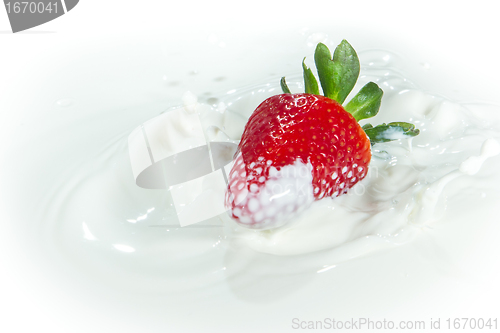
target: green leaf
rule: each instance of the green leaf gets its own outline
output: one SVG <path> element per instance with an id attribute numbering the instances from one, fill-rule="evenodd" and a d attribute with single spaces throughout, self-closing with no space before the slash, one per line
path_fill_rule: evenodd
<path id="1" fill-rule="evenodd" d="M 406 138 L 413 137 L 419 134 L 420 131 L 412 124 L 404 122 L 390 122 L 392 123 L 377 125 L 375 128 L 368 124 L 362 127 L 369 138 L 372 145 L 383 142 L 387 142 Z"/>
<path id="2" fill-rule="evenodd" d="M 358 57 L 354 49 L 346 40 L 343 40 L 337 47 L 334 52 L 333 58 L 334 68 L 333 78 L 335 90 L 334 99 L 341 104 L 343 103 L 353 88 L 359 75 L 360 69 L 360 65 Z"/>
<path id="3" fill-rule="evenodd" d="M 305 58 L 304 57 L 302 64 L 304 74 L 305 93 L 319 95 L 319 89 L 317 81 L 311 69 L 306 66 L 305 62 Z"/>
<path id="4" fill-rule="evenodd" d="M 286 77 L 282 77 L 280 81 L 280 83 L 282 90 L 286 95 L 286 93 L 290 94 L 291 92 L 286 83 L 285 78 Z"/>
<path id="5" fill-rule="evenodd" d="M 337 101 L 342 104 L 353 88 L 359 75 L 360 67 L 358 56 L 350 44 L 344 39 L 336 48 L 332 57 L 330 51 L 327 46 L 321 43 L 318 44 L 315 51 L 315 61 L 324 95 Z"/>
<path id="6" fill-rule="evenodd" d="M 376 115 L 380 109 L 381 101 L 383 95 L 383 91 L 373 82 L 369 82 L 353 97 L 345 107 L 345 110 L 352 114 L 357 121 L 364 119 L 370 118 Z"/>
<path id="7" fill-rule="evenodd" d="M 332 57 L 330 51 L 326 45 L 319 43 L 316 48 L 314 56 L 314 59 L 324 96 L 334 99 L 335 94 L 334 81 L 333 82 L 334 67 Z"/>

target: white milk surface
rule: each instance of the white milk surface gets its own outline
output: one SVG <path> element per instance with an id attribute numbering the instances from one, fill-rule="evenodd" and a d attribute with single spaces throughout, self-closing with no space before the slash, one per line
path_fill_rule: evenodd
<path id="1" fill-rule="evenodd" d="M 93 84 L 93 77 L 85 77 L 86 66 L 76 71 L 81 79 L 69 90 L 62 89 L 57 100 L 46 100 L 44 118 L 33 111 L 32 116 L 16 120 L 21 134 L 6 155 L 12 159 L 1 179 L 10 212 L 20 223 L 10 226 L 18 236 L 37 277 L 33 289 L 48 291 L 40 297 L 55 309 L 79 309 L 91 318 L 86 327 L 111 319 L 121 323 L 125 329 L 159 331 L 164 327 L 208 328 L 216 318 L 226 330 L 245 324 L 239 331 L 255 331 L 263 322 L 274 331 L 289 331 L 293 318 L 316 320 L 334 317 L 348 320 L 353 314 L 381 319 L 389 313 L 394 317 L 428 321 L 431 317 L 463 314 L 490 317 L 499 301 L 479 292 L 477 310 L 457 305 L 460 298 L 472 302 L 477 291 L 484 291 L 498 272 L 494 261 L 499 229 L 497 223 L 499 174 L 500 106 L 476 100 L 449 100 L 411 82 L 405 71 L 409 66 L 399 55 L 387 50 L 369 50 L 357 45 L 362 67 L 354 93 L 371 80 L 385 90 L 380 112 L 370 123 L 405 121 L 413 123 L 422 132 L 415 138 L 374 145 L 368 176 L 344 196 L 315 202 L 285 226 L 266 231 L 250 230 L 236 225 L 225 213 L 200 223 L 180 228 L 170 191 L 145 189 L 136 186 L 129 158 L 127 136 L 141 123 L 183 105 L 191 112 L 196 102 L 204 111 L 199 117 L 208 137 L 237 142 L 249 115 L 264 98 L 279 93 L 279 73 L 257 74 L 260 60 L 254 60 L 252 81 L 244 84 L 240 77 L 233 86 L 229 70 L 217 75 L 206 62 L 188 73 L 166 74 L 133 66 L 124 78 L 92 88 L 93 95 L 77 89 Z M 318 34 L 303 34 L 297 52 L 285 58 L 292 65 L 286 76 L 293 93 L 304 90 L 299 66 L 303 55 L 311 56 Z M 148 82 L 151 76 L 159 80 L 140 91 L 152 91 L 134 100 L 132 88 L 120 82 L 130 75 Z M 165 139 L 173 144 L 183 139 L 181 129 Z M 59 86 L 70 75 L 55 73 Z M 249 322 L 248 313 L 254 313 L 258 321 Z M 332 50 L 338 41 L 327 40 Z M 120 102 L 120 95 L 127 95 L 126 102 Z M 488 287 L 494 296 L 498 287 Z M 69 318 L 83 319 L 73 312 Z M 223 80 L 223 90 L 216 87 Z M 92 53 L 87 58 L 100 58 Z"/>

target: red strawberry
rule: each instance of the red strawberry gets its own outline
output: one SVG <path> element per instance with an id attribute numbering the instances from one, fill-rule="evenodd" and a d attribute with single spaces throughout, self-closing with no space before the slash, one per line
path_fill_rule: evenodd
<path id="1" fill-rule="evenodd" d="M 329 49 L 320 43 L 316 50 L 315 59 L 321 83 L 326 97 L 319 95 L 318 84 L 311 71 L 303 64 L 306 94 L 291 94 L 283 78 L 281 84 L 285 93 L 271 97 L 260 104 L 248 120 L 235 157 L 235 163 L 229 175 L 229 184 L 225 203 L 231 211 L 231 216 L 238 222 L 252 228 L 266 229 L 279 226 L 308 206 L 313 201 L 342 194 L 366 176 L 371 156 L 370 142 L 391 141 L 384 133 L 398 131 L 409 136 L 418 135 L 413 125 L 405 123 L 392 123 L 373 127 L 367 124 L 364 131 L 357 121 L 376 115 L 379 109 L 382 92 L 375 83 L 368 83 L 344 108 L 341 104 L 352 89 L 359 74 L 359 62 L 356 54 L 348 42 L 344 41 L 336 48 L 332 61 Z"/>

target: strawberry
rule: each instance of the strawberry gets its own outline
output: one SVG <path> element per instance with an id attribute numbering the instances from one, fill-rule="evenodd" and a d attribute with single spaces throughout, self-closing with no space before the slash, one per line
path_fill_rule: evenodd
<path id="1" fill-rule="evenodd" d="M 312 72 L 303 62 L 305 93 L 291 94 L 284 77 L 280 80 L 284 94 L 270 97 L 259 105 L 248 120 L 236 153 L 233 167 L 229 175 L 229 183 L 226 195 L 226 205 L 230 210 L 231 217 L 241 224 L 251 228 L 266 229 L 280 226 L 305 209 L 314 201 L 343 194 L 366 176 L 371 156 L 371 145 L 401 137 L 418 135 L 419 131 L 413 125 L 403 122 L 384 124 L 374 127 L 368 124 L 361 128 L 357 121 L 377 115 L 383 92 L 375 83 L 369 82 L 344 108 L 342 104 L 355 85 L 359 72 L 359 60 L 352 46 L 345 39 L 336 49 L 333 56 L 324 44 L 318 44 L 314 57 L 324 95 L 320 95 L 317 81 Z"/>

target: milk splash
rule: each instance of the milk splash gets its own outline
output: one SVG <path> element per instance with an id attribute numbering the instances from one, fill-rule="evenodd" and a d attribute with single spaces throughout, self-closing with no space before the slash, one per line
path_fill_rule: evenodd
<path id="1" fill-rule="evenodd" d="M 77 267 L 79 262 L 94 263 L 90 271 L 100 274 L 100 264 L 119 274 L 130 288 L 152 288 L 156 291 L 178 291 L 222 281 L 250 270 L 258 274 L 291 274 L 301 272 L 321 272 L 340 263 L 383 248 L 399 246 L 412 240 L 430 225 L 447 218 L 447 201 L 454 199 L 464 187 L 478 194 L 483 192 L 488 184 L 469 181 L 473 177 L 484 177 L 497 174 L 487 159 L 498 153 L 499 125 L 499 107 L 476 103 L 458 103 L 425 93 L 393 69 L 391 64 L 380 60 L 388 57 L 386 51 L 370 51 L 361 58 L 372 58 L 353 91 L 370 81 L 376 82 L 385 92 L 380 112 L 372 122 L 408 121 L 415 124 L 422 133 L 413 139 L 379 144 L 373 147 L 370 169 L 366 177 L 348 193 L 333 200 L 329 198 L 314 202 L 285 226 L 271 230 L 259 231 L 239 227 L 223 212 L 201 222 L 181 228 L 179 210 L 192 216 L 203 213 L 182 202 L 175 202 L 170 186 L 186 186 L 181 183 L 166 183 L 157 189 L 141 188 L 135 182 L 133 170 L 141 170 L 130 164 L 128 138 L 132 129 L 140 125 L 134 117 L 119 116 L 127 125 L 116 131 L 113 141 L 92 159 L 81 163 L 70 178 L 64 180 L 54 189 L 50 202 L 40 217 L 43 240 L 56 256 L 63 252 Z M 180 140 L 186 133 L 179 129 L 169 132 L 177 135 L 152 138 L 149 145 L 155 161 L 168 156 L 175 160 L 174 145 L 182 145 L 181 150 L 199 149 L 232 159 L 232 151 L 223 147 L 216 152 L 213 145 L 207 146 L 206 141 L 237 144 L 250 114 L 265 98 L 281 93 L 277 79 L 257 85 L 245 87 L 205 98 L 185 94 L 180 108 L 196 109 L 202 136 L 192 134 L 189 140 Z M 212 192 L 217 181 L 225 181 L 222 172 L 224 165 L 214 166 L 214 160 L 208 157 L 200 160 L 199 177 L 218 171 L 214 179 L 190 185 L 207 207 L 217 207 Z M 303 91 L 301 76 L 287 76 L 291 92 Z M 172 117 L 178 108 L 168 109 L 159 116 Z M 110 120 L 107 128 L 112 132 L 115 123 Z M 150 157 L 146 144 L 145 157 L 147 162 Z M 137 280 L 149 282 L 140 285 Z"/>

